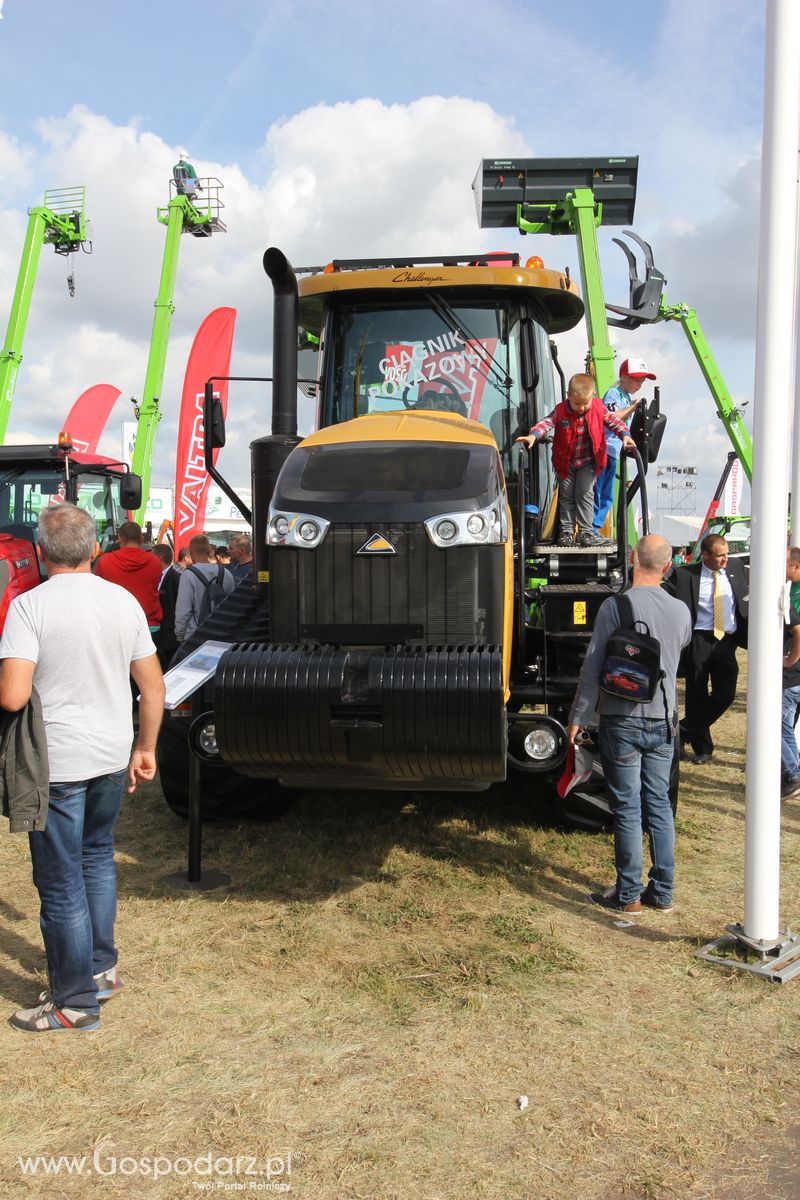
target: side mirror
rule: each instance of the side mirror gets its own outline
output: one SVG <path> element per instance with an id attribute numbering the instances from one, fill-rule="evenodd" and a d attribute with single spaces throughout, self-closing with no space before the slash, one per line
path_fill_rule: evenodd
<path id="1" fill-rule="evenodd" d="M 667 418 L 665 414 L 659 413 L 653 417 L 649 430 L 648 447 L 648 457 L 650 463 L 654 463 L 657 459 L 667 422 Z"/>
<path id="2" fill-rule="evenodd" d="M 636 410 L 631 421 L 631 434 L 642 457 L 644 465 L 651 464 L 656 461 L 665 430 L 667 419 L 665 414 L 660 412 L 660 389 L 656 388 L 654 398 L 648 406 L 642 404 Z"/>
<path id="3" fill-rule="evenodd" d="M 126 510 L 137 510 L 141 507 L 142 499 L 142 481 L 140 476 L 127 472 L 120 478 L 120 506 Z"/>
<path id="4" fill-rule="evenodd" d="M 204 418 L 204 446 L 206 450 L 224 447 L 226 441 L 225 422 L 221 401 L 213 391 L 213 385 L 209 382 L 205 387 L 203 414 Z"/>

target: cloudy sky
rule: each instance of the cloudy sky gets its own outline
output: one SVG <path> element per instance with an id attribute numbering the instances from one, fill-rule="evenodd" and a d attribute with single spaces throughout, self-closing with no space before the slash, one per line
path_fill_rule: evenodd
<path id="1" fill-rule="evenodd" d="M 271 367 L 271 295 L 260 261 L 265 246 L 278 244 L 297 265 L 336 257 L 460 253 L 503 247 L 477 228 L 470 186 L 480 159 L 510 156 L 640 155 L 639 187 L 634 229 L 654 245 L 657 264 L 668 278 L 667 297 L 694 305 L 737 404 L 752 396 L 763 65 L 763 5 L 752 0 L 562 1 L 497 0 L 475 7 L 444 0 L 404 6 L 382 0 L 245 0 L 139 1 L 134 6 L 84 0 L 74 12 L 51 0 L 3 0 L 0 27 L 0 197 L 4 234 L 0 242 L 0 324 L 6 326 L 28 213 L 46 188 L 85 183 L 94 254 L 76 258 L 77 295 L 68 298 L 66 261 L 43 251 L 7 440 L 52 440 L 76 396 L 94 382 L 113 382 L 122 392 L 100 450 L 119 455 L 121 421 L 131 418 L 130 396 L 141 397 L 164 241 L 155 208 L 168 202 L 171 165 L 185 148 L 199 172 L 223 181 L 228 234 L 182 242 L 153 484 L 172 484 L 179 395 L 188 351 L 199 322 L 214 306 L 231 305 L 239 311 L 231 372 L 268 375 Z M 700 466 L 697 511 L 703 512 L 725 460 L 727 440 L 679 325 L 663 325 L 613 337 L 621 355 L 642 355 L 657 372 L 669 423 L 660 461 Z M 269 430 L 269 395 L 241 385 L 230 396 L 229 439 L 219 464 L 230 480 L 248 481 L 248 441 Z M 569 239 L 520 240 L 509 232 L 506 248 L 541 254 L 548 265 L 578 269 Z M 627 300 L 627 269 L 608 229 L 600 231 L 608 301 Z M 582 367 L 583 338 L 570 334 L 560 351 L 568 372 Z"/>

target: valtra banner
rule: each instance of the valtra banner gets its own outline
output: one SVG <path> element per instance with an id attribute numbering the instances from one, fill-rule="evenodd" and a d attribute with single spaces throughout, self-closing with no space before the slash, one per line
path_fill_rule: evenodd
<path id="1" fill-rule="evenodd" d="M 198 329 L 188 358 L 183 388 L 177 446 L 174 525 L 174 542 L 176 549 L 187 544 L 192 537 L 203 532 L 206 504 L 210 480 L 205 467 L 203 443 L 203 407 L 205 383 L 211 377 L 227 376 L 229 371 L 236 310 L 231 308 L 219 308 L 209 314 Z M 214 392 L 221 400 L 223 411 L 227 416 L 228 382 L 214 382 Z M 218 450 L 213 451 L 213 463 L 217 460 Z"/>
<path id="2" fill-rule="evenodd" d="M 73 447 L 77 453 L 92 455 L 96 453 L 98 442 L 114 405 L 121 394 L 120 390 L 109 384 L 98 384 L 89 388 L 76 400 L 67 417 L 62 429 L 70 434 Z"/>

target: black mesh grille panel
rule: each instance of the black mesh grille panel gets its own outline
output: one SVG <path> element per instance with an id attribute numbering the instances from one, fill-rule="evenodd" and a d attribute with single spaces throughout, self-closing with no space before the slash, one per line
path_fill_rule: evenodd
<path id="1" fill-rule="evenodd" d="M 314 551 L 275 548 L 271 561 L 271 591 L 274 639 L 293 642 L 303 639 L 303 626 L 420 626 L 419 639 L 428 644 L 484 644 L 501 640 L 497 622 L 502 616 L 493 587 L 481 587 L 480 572 L 485 569 L 486 578 L 497 579 L 502 547 L 456 547 L 444 550 L 434 546 L 420 524 L 358 524 L 332 525 L 323 543 Z M 388 539 L 397 554 L 361 555 L 357 553 L 376 533 Z"/>

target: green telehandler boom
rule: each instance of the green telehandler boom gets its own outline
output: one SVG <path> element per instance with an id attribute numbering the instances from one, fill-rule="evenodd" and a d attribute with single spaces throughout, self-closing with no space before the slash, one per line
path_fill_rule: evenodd
<path id="1" fill-rule="evenodd" d="M 86 246 L 88 241 L 85 211 L 85 187 L 79 186 L 45 191 L 43 205 L 29 209 L 27 230 L 3 349 L 0 353 L 0 445 L 4 442 L 19 369 L 22 359 L 22 349 L 41 249 L 44 244 L 52 245 L 56 254 L 67 256 Z M 74 287 L 70 284 L 71 295 Z"/>
<path id="2" fill-rule="evenodd" d="M 662 321 L 677 321 L 681 325 L 712 396 L 718 414 L 749 481 L 752 473 L 752 443 L 740 409 L 735 405 L 709 347 L 695 310 L 685 303 L 669 304 L 663 295 L 666 279 L 655 266 L 651 246 L 628 228 L 622 232 L 643 251 L 645 267 L 644 278 L 639 278 L 637 260 L 627 244 L 617 237 L 612 239 L 625 253 L 629 268 L 630 294 L 627 308 L 605 303 L 596 231 L 600 225 L 627 224 L 632 220 L 638 169 L 638 156 L 616 158 L 512 160 L 484 160 L 473 184 L 481 227 L 515 227 L 523 234 L 572 235 L 576 238 L 589 339 L 589 361 L 601 397 L 615 381 L 613 353 L 609 340 L 608 326 L 630 329 Z M 652 426 L 657 414 L 652 411 L 644 420 Z M 607 319 L 606 311 L 616 315 Z"/>
<path id="3" fill-rule="evenodd" d="M 515 228 L 522 234 L 573 235 L 576 240 L 588 338 L 587 369 L 593 374 L 600 397 L 615 383 L 614 352 L 610 342 L 596 229 L 601 225 L 622 225 L 633 220 L 638 172 L 638 156 L 614 158 L 572 158 L 504 160 L 483 160 L 473 183 L 479 225 L 483 228 Z M 631 429 L 641 449 L 644 470 L 656 458 L 666 422 L 656 397 Z M 636 522 L 631 502 L 642 481 L 638 480 L 626 491 L 628 536 L 634 542 L 636 538 Z M 618 510 L 618 481 L 615 485 L 615 516 Z"/>
<path id="4" fill-rule="evenodd" d="M 574 235 L 577 245 L 589 346 L 589 362 L 600 396 L 615 382 L 614 355 L 610 344 L 596 230 L 601 225 L 627 224 L 633 219 L 638 169 L 638 156 L 621 158 L 598 158 L 483 160 L 473 184 L 479 225 L 483 228 L 515 228 L 522 234 Z"/>
<path id="5" fill-rule="evenodd" d="M 158 293 L 155 302 L 155 312 L 142 401 L 134 410 L 138 422 L 131 471 L 142 478 L 142 506 L 134 516 L 141 524 L 146 508 L 157 428 L 161 417 L 160 400 L 170 329 L 181 235 L 186 232 L 197 238 L 206 238 L 217 232 L 226 232 L 226 227 L 219 215 L 224 206 L 219 197 L 223 184 L 214 177 L 198 178 L 183 156 L 173 169 L 173 178 L 170 182 L 170 199 L 167 207 L 157 209 L 157 220 L 166 226 L 166 239 Z"/>
<path id="6" fill-rule="evenodd" d="M 644 324 L 652 324 L 663 321 L 676 321 L 681 325 L 703 376 L 714 400 L 718 415 L 723 424 L 732 446 L 744 470 L 749 483 L 752 479 L 752 441 L 743 420 L 741 408 L 735 405 L 715 360 L 694 309 L 683 302 L 669 304 L 662 293 L 666 283 L 664 276 L 655 266 L 651 246 L 631 230 L 623 230 L 623 234 L 637 244 L 643 252 L 645 267 L 644 279 L 639 278 L 636 259 L 628 245 L 617 238 L 611 239 L 624 251 L 629 267 L 630 295 L 628 308 L 607 304 L 607 309 L 619 316 L 608 321 L 610 325 L 633 330 Z"/>

